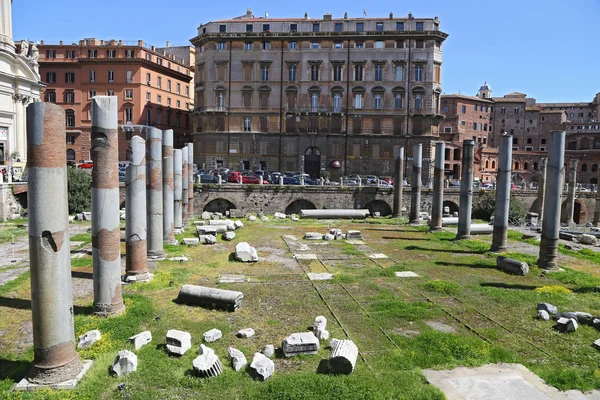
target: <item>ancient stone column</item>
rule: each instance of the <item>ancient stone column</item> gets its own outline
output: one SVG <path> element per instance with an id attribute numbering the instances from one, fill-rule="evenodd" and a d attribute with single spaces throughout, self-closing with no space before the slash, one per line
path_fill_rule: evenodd
<path id="1" fill-rule="evenodd" d="M 497 252 L 506 250 L 507 246 L 508 222 L 509 214 L 511 183 L 512 147 L 513 136 L 504 134 L 500 139 L 499 158 L 498 163 L 497 182 L 495 203 L 494 224 L 491 251 Z"/>
<path id="2" fill-rule="evenodd" d="M 188 199 L 189 197 L 188 204 L 188 219 L 194 219 L 194 171 L 193 167 L 194 163 L 194 145 L 191 141 L 187 146 L 188 148 Z"/>
<path id="3" fill-rule="evenodd" d="M 279 186 L 284 186 L 284 179 L 283 175 L 280 175 L 279 178 Z"/>
<path id="4" fill-rule="evenodd" d="M 460 193 L 459 216 L 459 220 L 456 240 L 471 238 L 470 237 L 471 213 L 472 209 L 473 172 L 474 158 L 474 148 L 475 144 L 474 140 L 464 140 L 463 145 L 462 170 Z"/>
<path id="5" fill-rule="evenodd" d="M 150 277 L 147 265 L 147 226 L 146 203 L 146 170 L 145 151 L 146 141 L 139 136 L 133 136 L 129 143 L 128 156 L 129 164 L 126 170 L 126 273 L 124 279 L 126 282 L 137 281 L 148 281 Z"/>
<path id="6" fill-rule="evenodd" d="M 175 239 L 174 232 L 174 177 L 173 154 L 173 130 L 170 129 L 162 131 L 162 181 L 163 185 L 162 189 L 163 199 L 163 242 L 169 244 L 176 244 L 179 242 Z"/>
<path id="7" fill-rule="evenodd" d="M 51 103 L 36 102 L 27 106 L 27 138 L 28 182 L 29 240 L 31 299 L 34 351 L 34 360 L 27 377 L 31 383 L 42 384 L 53 384 L 75 378 L 83 368 L 83 366 L 75 349 L 69 231 L 68 230 L 68 217 L 65 126 L 65 113 L 61 107 Z"/>
<path id="8" fill-rule="evenodd" d="M 188 223 L 188 204 L 189 200 L 188 193 L 188 153 L 188 147 L 186 146 L 181 149 L 182 155 L 182 222 L 184 228 Z"/>
<path id="9" fill-rule="evenodd" d="M 553 131 L 551 137 L 548 164 L 546 175 L 546 183 L 544 212 L 539 256 L 538 263 L 539 267 L 545 269 L 554 269 L 558 268 L 558 245 L 560 226 L 560 217 L 563 182 L 564 176 L 562 172 L 564 169 L 565 131 Z"/>
<path id="10" fill-rule="evenodd" d="M 174 152 L 173 162 L 174 176 L 174 227 L 178 232 L 182 229 L 183 225 L 182 212 L 182 149 L 175 149 Z"/>
<path id="11" fill-rule="evenodd" d="M 392 217 L 394 218 L 401 217 L 402 203 L 404 171 L 404 147 L 399 147 L 396 155 L 395 164 L 394 186 L 393 195 L 393 210 Z"/>
<path id="12" fill-rule="evenodd" d="M 419 224 L 420 220 L 421 187 L 422 187 L 421 177 L 422 163 L 422 144 L 417 144 L 413 146 L 412 178 L 411 191 L 411 205 L 409 223 L 414 224 Z"/>
<path id="13" fill-rule="evenodd" d="M 146 210 L 147 214 L 147 234 L 148 258 L 156 260 L 164 259 L 165 255 L 163 245 L 163 186 L 162 163 L 162 131 L 153 127 L 148 127 L 146 133 L 146 170 L 147 206 Z"/>
<path id="14" fill-rule="evenodd" d="M 91 201 L 92 223 L 92 246 L 94 297 L 94 314 L 101 316 L 107 316 L 119 314 L 125 310 L 121 294 L 120 228 L 118 165 L 118 104 L 116 96 L 96 96 L 92 100 L 91 158 L 94 166 L 92 173 L 92 197 Z"/>
<path id="15" fill-rule="evenodd" d="M 444 177 L 445 149 L 445 143 L 443 142 L 436 143 L 436 148 L 434 170 L 433 192 L 432 209 L 430 228 L 431 231 L 438 231 L 442 229 L 443 203 L 443 197 L 444 189 L 443 185 Z"/>
<path id="16" fill-rule="evenodd" d="M 574 225 L 574 209 L 576 193 L 576 180 L 578 161 L 577 159 L 570 159 L 569 162 L 569 173 L 568 192 L 566 204 L 566 222 L 570 225 Z"/>
<path id="17" fill-rule="evenodd" d="M 595 210 L 594 214 L 593 221 L 594 226 L 600 226 L 600 167 L 598 170 L 598 184 L 594 186 L 596 186 L 596 201 Z"/>
<path id="18" fill-rule="evenodd" d="M 538 221 L 538 226 L 541 227 L 543 222 L 543 217 L 545 197 L 546 177 L 547 166 L 548 158 L 541 158 L 540 161 L 539 174 L 538 189 L 537 193 L 538 211 L 539 216 Z"/>

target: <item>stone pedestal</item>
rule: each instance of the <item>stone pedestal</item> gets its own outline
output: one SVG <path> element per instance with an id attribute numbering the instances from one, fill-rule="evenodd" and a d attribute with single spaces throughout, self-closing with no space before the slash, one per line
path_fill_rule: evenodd
<path id="1" fill-rule="evenodd" d="M 456 239 L 458 240 L 471 238 L 470 237 L 471 213 L 472 209 L 473 174 L 474 154 L 474 148 L 475 144 L 474 140 L 465 140 L 463 143 L 463 148 L 462 169 L 460 195 L 459 214 L 459 221 Z"/>

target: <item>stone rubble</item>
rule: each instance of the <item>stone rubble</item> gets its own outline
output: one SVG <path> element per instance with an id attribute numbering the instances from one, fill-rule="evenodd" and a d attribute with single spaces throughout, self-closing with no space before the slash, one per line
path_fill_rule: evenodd
<path id="1" fill-rule="evenodd" d="M 247 218 L 248 221 L 256 221 L 257 219 L 257 217 L 253 215 L 249 215 Z"/>
<path id="2" fill-rule="evenodd" d="M 152 335 L 150 331 L 145 331 L 140 333 L 129 338 L 129 342 L 133 344 L 135 349 L 136 350 L 141 349 L 140 348 L 149 343 L 152 341 Z"/>
<path id="3" fill-rule="evenodd" d="M 328 233 L 328 234 L 323 235 L 323 239 L 327 241 L 330 241 L 335 240 L 335 236 L 331 234 Z"/>
<path id="4" fill-rule="evenodd" d="M 313 326 L 312 328 L 315 336 L 320 340 L 324 341 L 328 339 L 329 337 L 329 332 L 326 330 L 327 320 L 324 316 L 317 316 L 314 321 Z"/>
<path id="5" fill-rule="evenodd" d="M 244 226 L 243 222 L 241 220 L 237 220 L 235 221 L 234 222 L 235 227 L 236 225 L 236 229 L 243 228 Z"/>
<path id="6" fill-rule="evenodd" d="M 250 328 L 244 328 L 246 329 L 242 329 L 237 332 L 236 336 L 240 338 L 249 338 L 255 335 L 255 333 L 254 329 Z"/>
<path id="7" fill-rule="evenodd" d="M 216 244 L 217 240 L 216 241 L 216 237 L 210 234 L 208 235 L 200 235 L 197 240 L 202 244 L 205 245 L 212 245 Z"/>
<path id="8" fill-rule="evenodd" d="M 91 330 L 80 336 L 79 335 L 78 342 L 78 348 L 83 349 L 85 349 L 91 346 L 97 341 L 101 339 L 101 334 L 99 330 Z"/>
<path id="9" fill-rule="evenodd" d="M 230 241 L 234 239 L 236 236 L 237 235 L 233 232 L 229 231 L 222 234 L 222 239 L 226 241 Z"/>
<path id="10" fill-rule="evenodd" d="M 273 361 L 268 358 L 263 354 L 259 353 L 254 353 L 252 362 L 250 366 L 252 374 L 254 377 L 263 381 L 269 378 L 274 372 L 274 365 Z"/>
<path id="11" fill-rule="evenodd" d="M 216 236 L 217 234 L 217 227 L 215 226 L 198 226 L 197 225 L 196 230 L 197 235 L 211 235 Z"/>
<path id="12" fill-rule="evenodd" d="M 219 358 L 214 352 L 214 350 L 201 344 L 199 351 L 199 356 L 193 360 L 193 367 L 197 374 L 201 377 L 205 377 L 209 378 L 218 376 L 223 372 L 223 368 Z"/>
<path id="13" fill-rule="evenodd" d="M 183 238 L 183 243 L 187 246 L 198 246 L 200 242 L 199 239 L 200 238 Z"/>
<path id="14" fill-rule="evenodd" d="M 600 350 L 600 339 L 598 339 L 594 341 L 593 344 L 593 345 L 596 349 Z"/>
<path id="15" fill-rule="evenodd" d="M 550 316 L 548 312 L 545 310 L 538 310 L 537 314 L 537 318 L 540 320 L 542 320 L 546 321 L 550 320 Z"/>
<path id="16" fill-rule="evenodd" d="M 286 219 L 287 217 L 287 215 L 283 213 L 277 212 L 275 212 L 274 215 L 274 219 Z"/>
<path id="17" fill-rule="evenodd" d="M 245 262 L 256 262 L 259 260 L 256 249 L 248 244 L 247 242 L 241 242 L 236 245 L 235 257 L 238 261 Z"/>
<path id="18" fill-rule="evenodd" d="M 212 216 L 213 215 L 209 212 L 206 211 L 201 214 L 202 221 L 203 220 L 210 220 Z"/>
<path id="19" fill-rule="evenodd" d="M 587 234 L 583 234 L 579 236 L 578 235 L 577 239 L 579 243 L 587 245 L 596 245 L 598 241 L 596 237 L 592 235 Z"/>
<path id="20" fill-rule="evenodd" d="M 223 275 L 218 279 L 218 283 L 242 283 L 246 282 L 246 279 L 244 275 Z"/>
<path id="21" fill-rule="evenodd" d="M 216 329 L 211 329 L 203 334 L 204 341 L 210 343 L 214 342 L 218 340 L 222 337 L 222 333 L 220 330 Z"/>
<path id="22" fill-rule="evenodd" d="M 329 232 L 330 234 L 334 236 L 335 240 L 342 240 L 343 238 L 343 233 L 341 229 L 333 228 L 331 228 Z"/>
<path id="23" fill-rule="evenodd" d="M 421 276 L 412 271 L 397 271 L 396 273 L 395 271 L 395 276 L 399 278 L 417 278 Z"/>
<path id="24" fill-rule="evenodd" d="M 556 329 L 560 332 L 567 333 L 576 331 L 578 329 L 578 325 L 577 321 L 573 318 L 570 318 L 562 317 L 557 320 Z"/>
<path id="25" fill-rule="evenodd" d="M 554 315 L 558 313 L 558 308 L 553 305 L 549 303 L 539 303 L 537 306 L 537 310 L 542 310 L 546 311 L 550 314 Z"/>
<path id="26" fill-rule="evenodd" d="M 268 222 L 269 220 L 270 219 L 266 216 L 263 216 L 260 218 L 261 222 Z"/>
<path id="27" fill-rule="evenodd" d="M 111 372 L 115 373 L 118 377 L 133 372 L 137 370 L 138 360 L 136 354 L 127 350 L 123 350 L 118 352 L 117 356 L 113 362 L 111 368 Z"/>
<path id="28" fill-rule="evenodd" d="M 361 240 L 363 239 L 363 236 L 361 232 L 357 230 L 349 230 L 346 235 L 347 240 L 348 239 L 352 239 Z"/>
<path id="29" fill-rule="evenodd" d="M 181 256 L 179 257 L 171 257 L 167 259 L 170 261 L 181 262 L 185 262 L 189 261 L 189 258 L 185 256 Z"/>
<path id="30" fill-rule="evenodd" d="M 180 356 L 186 353 L 191 347 L 191 336 L 189 332 L 172 329 L 167 332 L 166 339 L 166 344 L 168 352 L 172 354 Z"/>
<path id="31" fill-rule="evenodd" d="M 273 357 L 274 353 L 275 355 L 275 350 L 274 346 L 269 344 L 270 345 L 266 345 L 261 352 L 264 355 L 269 358 Z"/>
<path id="32" fill-rule="evenodd" d="M 240 351 L 232 347 L 228 347 L 228 353 L 230 360 L 231 360 L 233 369 L 237 372 L 239 371 L 247 365 L 247 360 L 243 353 Z"/>
<path id="33" fill-rule="evenodd" d="M 293 333 L 282 341 L 282 349 L 285 356 L 288 357 L 303 354 L 317 354 L 320 346 L 318 339 L 313 332 L 301 332 L 297 333 Z"/>
<path id="34" fill-rule="evenodd" d="M 307 232 L 306 234 L 305 232 L 304 239 L 307 240 L 323 240 L 323 234 L 315 232 Z"/>

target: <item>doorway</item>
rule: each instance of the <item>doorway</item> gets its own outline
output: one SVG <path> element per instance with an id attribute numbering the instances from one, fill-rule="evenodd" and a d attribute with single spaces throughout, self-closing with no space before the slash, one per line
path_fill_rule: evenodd
<path id="1" fill-rule="evenodd" d="M 305 151 L 304 158 L 304 173 L 309 174 L 311 178 L 316 179 L 320 178 L 320 173 L 321 157 L 320 150 L 316 147 L 310 147 Z"/>

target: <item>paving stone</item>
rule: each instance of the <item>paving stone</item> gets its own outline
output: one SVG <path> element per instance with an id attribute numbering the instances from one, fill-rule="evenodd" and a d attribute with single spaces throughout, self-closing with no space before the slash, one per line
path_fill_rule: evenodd
<path id="1" fill-rule="evenodd" d="M 347 239 L 347 243 L 354 245 L 363 245 L 365 244 L 364 241 L 356 239 Z"/>
<path id="2" fill-rule="evenodd" d="M 283 235 L 283 239 L 285 240 L 296 241 L 299 239 L 296 236 L 292 235 Z"/>
<path id="3" fill-rule="evenodd" d="M 204 341 L 210 343 L 214 342 L 218 340 L 222 337 L 222 333 L 220 330 L 216 329 L 211 329 L 203 334 Z"/>
<path id="4" fill-rule="evenodd" d="M 230 360 L 231 360 L 233 369 L 237 372 L 239 371 L 247 365 L 247 360 L 243 353 L 239 350 L 236 349 L 232 347 L 228 347 L 228 353 Z"/>
<path id="5" fill-rule="evenodd" d="M 307 274 L 310 280 L 313 281 L 328 280 L 333 279 L 333 274 L 329 273 L 309 273 Z"/>
<path id="6" fill-rule="evenodd" d="M 395 271 L 395 276 L 399 278 L 417 278 L 421 276 L 412 271 L 397 271 L 396 273 Z"/>
<path id="7" fill-rule="evenodd" d="M 178 355 L 182 355 L 186 353 L 191 347 L 191 337 L 190 333 L 183 331 L 172 329 L 167 332 L 166 338 L 166 342 L 167 350 L 172 354 Z"/>
<path id="8" fill-rule="evenodd" d="M 318 258 L 316 254 L 308 253 L 295 253 L 294 256 L 297 260 L 317 260 Z"/>
<path id="9" fill-rule="evenodd" d="M 221 283 L 245 283 L 246 279 L 244 275 L 223 275 L 219 278 L 218 282 Z"/>
<path id="10" fill-rule="evenodd" d="M 258 379 L 263 381 L 269 378 L 274 372 L 274 364 L 272 360 L 271 360 L 263 354 L 259 353 L 254 353 L 252 362 L 250 366 L 251 370 L 253 376 Z"/>
<path id="11" fill-rule="evenodd" d="M 152 335 L 150 331 L 145 331 L 140 333 L 129 338 L 129 342 L 133 344 L 135 349 L 136 350 L 141 349 L 140 348 L 149 343 L 152 341 Z"/>
<path id="12" fill-rule="evenodd" d="M 115 373 L 118 377 L 133 372 L 137 370 L 138 360 L 136 354 L 127 350 L 123 350 L 118 352 L 117 356 L 113 362 L 111 368 L 111 372 Z"/>
<path id="13" fill-rule="evenodd" d="M 306 234 L 305 232 L 304 239 L 307 240 L 323 240 L 323 234 L 316 232 L 307 232 Z"/>
<path id="14" fill-rule="evenodd" d="M 369 258 L 374 259 L 386 259 L 389 257 L 382 253 L 380 253 L 369 254 Z"/>
<path id="15" fill-rule="evenodd" d="M 237 332 L 236 336 L 240 338 L 249 338 L 255 335 L 255 333 L 254 329 L 250 328 L 244 328 L 246 329 L 242 329 Z"/>
<path id="16" fill-rule="evenodd" d="M 285 356 L 288 357 L 303 354 L 317 354 L 320 346 L 318 338 L 311 332 L 300 332 L 292 334 L 282 341 L 282 349 Z"/>
<path id="17" fill-rule="evenodd" d="M 99 330 L 91 330 L 80 336 L 79 335 L 78 342 L 78 348 L 83 349 L 89 348 L 91 346 L 96 342 L 101 339 L 101 334 Z"/>
<path id="18" fill-rule="evenodd" d="M 346 238 L 349 239 L 362 240 L 363 238 L 363 237 L 362 233 L 358 230 L 348 230 L 347 235 L 346 233 Z"/>

